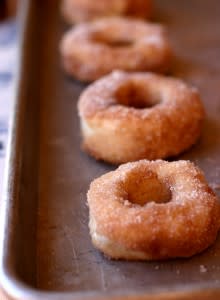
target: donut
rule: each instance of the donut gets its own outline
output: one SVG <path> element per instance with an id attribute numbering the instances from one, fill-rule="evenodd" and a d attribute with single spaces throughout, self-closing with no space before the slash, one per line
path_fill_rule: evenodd
<path id="1" fill-rule="evenodd" d="M 170 64 L 171 52 L 169 44 L 164 27 L 160 25 L 147 23 L 143 21 L 126 18 L 112 17 L 96 21 L 77 25 L 65 33 L 60 45 L 60 50 L 64 68 L 69 75 L 73 76 L 82 81 L 90 82 L 98 79 L 116 69 L 128 71 L 145 71 L 149 70 L 153 71 L 166 72 Z"/>
<path id="2" fill-rule="evenodd" d="M 114 164 L 118 164 L 143 159 L 147 159 L 152 160 L 173 157 L 186 150 L 196 142 L 200 135 L 204 117 L 204 109 L 197 90 L 176 79 L 150 73 L 128 73 L 120 71 L 116 71 L 111 74 L 90 85 L 81 95 L 78 104 L 78 112 L 80 119 L 81 129 L 83 140 L 82 146 L 84 150 L 96 158 Z"/>
<path id="3" fill-rule="evenodd" d="M 89 208 L 89 229 L 94 246 L 107 256 L 114 259 L 139 260 L 161 260 L 180 257 L 189 257 L 206 249 L 215 241 L 220 225 L 220 205 L 216 196 L 208 185 L 202 172 L 193 163 L 186 161 L 169 162 L 160 160 L 154 161 L 142 160 L 137 162 L 128 163 L 120 166 L 117 170 L 110 172 L 94 180 L 91 184 L 87 196 Z"/>
<path id="4" fill-rule="evenodd" d="M 121 15 L 133 17 L 138 18 L 149 18 L 152 12 L 152 1 L 150 0 L 89 0 L 63 0 L 61 3 L 61 11 L 64 18 L 68 23 L 72 24 L 81 22 L 90 21 L 101 17 L 105 17 Z"/>

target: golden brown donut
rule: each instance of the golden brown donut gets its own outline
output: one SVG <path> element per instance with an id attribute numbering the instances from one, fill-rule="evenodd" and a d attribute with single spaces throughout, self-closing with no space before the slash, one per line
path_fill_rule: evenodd
<path id="1" fill-rule="evenodd" d="M 198 92 L 181 81 L 173 78 L 149 73 L 128 73 L 116 71 L 111 74 L 90 85 L 82 94 L 79 100 L 78 109 L 81 122 L 81 128 L 83 139 L 83 148 L 90 154 L 99 159 L 112 163 L 117 164 L 146 158 L 151 160 L 175 156 L 186 150 L 195 143 L 200 135 L 202 125 L 204 117 L 204 110 Z"/>
<path id="2" fill-rule="evenodd" d="M 61 3 L 61 10 L 64 17 L 67 22 L 71 24 L 87 21 L 93 20 L 102 17 L 106 17 L 110 16 L 119 15 L 129 16 L 137 18 L 149 18 L 152 12 L 152 1 L 150 0 L 90 0 L 63 0 Z"/>
<path id="3" fill-rule="evenodd" d="M 118 69 L 128 71 L 142 71 L 151 70 L 163 72 L 167 70 L 170 64 L 171 51 L 164 27 L 160 25 L 146 23 L 143 21 L 126 18 L 112 17 L 88 23 L 84 23 L 76 26 L 66 33 L 61 41 L 60 50 L 64 68 L 67 73 L 83 81 L 93 81 L 109 73 L 113 70 Z"/>
<path id="4" fill-rule="evenodd" d="M 154 161 L 141 160 L 137 162 L 129 163 L 122 165 L 115 171 L 108 173 L 93 181 L 87 195 L 90 216 L 89 223 L 90 232 L 94 246 L 110 257 L 115 259 L 138 260 L 159 260 L 180 257 L 189 257 L 204 250 L 215 241 L 220 225 L 220 206 L 217 198 L 206 182 L 204 175 L 194 164 L 188 161 L 167 162 L 162 160 Z"/>

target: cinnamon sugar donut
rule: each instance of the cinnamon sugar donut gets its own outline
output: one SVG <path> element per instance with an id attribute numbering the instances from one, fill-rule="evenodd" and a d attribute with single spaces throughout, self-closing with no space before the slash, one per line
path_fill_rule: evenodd
<path id="1" fill-rule="evenodd" d="M 140 260 L 159 260 L 178 257 L 189 257 L 204 250 L 215 241 L 220 225 L 220 206 L 216 196 L 207 184 L 203 173 L 189 161 L 168 162 L 159 160 L 155 161 L 142 160 L 137 162 L 124 164 L 115 171 L 106 174 L 92 182 L 87 196 L 90 215 L 89 226 L 93 244 L 108 256 L 115 259 Z"/>
<path id="2" fill-rule="evenodd" d="M 64 17 L 67 22 L 71 24 L 81 22 L 93 20 L 102 17 L 112 16 L 116 15 L 120 15 L 129 16 L 137 18 L 147 18 L 151 15 L 152 9 L 152 1 L 150 0 L 89 0 L 63 0 L 61 4 L 61 10 Z"/>
<path id="3" fill-rule="evenodd" d="M 112 163 L 117 164 L 146 158 L 151 160 L 175 156 L 186 150 L 195 143 L 200 135 L 202 125 L 204 117 L 204 110 L 197 91 L 179 80 L 163 76 L 150 73 L 128 73 L 116 71 L 111 74 L 90 85 L 81 95 L 78 105 L 78 109 L 81 122 L 81 129 L 83 137 L 83 148 L 90 154 L 99 159 Z"/>
<path id="4" fill-rule="evenodd" d="M 146 23 L 142 21 L 125 18 L 112 17 L 88 23 L 84 23 L 76 26 L 66 33 L 62 39 L 60 49 L 64 67 L 67 73 L 83 81 L 93 81 L 109 73 L 113 70 L 117 69 L 129 71 L 140 71 L 153 70 L 162 72 L 167 70 L 169 66 L 171 53 L 165 30 L 163 26 L 154 24 Z"/>

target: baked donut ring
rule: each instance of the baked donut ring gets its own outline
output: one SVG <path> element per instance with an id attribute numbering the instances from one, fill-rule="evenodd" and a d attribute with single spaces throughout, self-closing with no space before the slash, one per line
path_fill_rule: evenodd
<path id="1" fill-rule="evenodd" d="M 61 4 L 61 10 L 64 17 L 67 22 L 71 24 L 87 21 L 93 20 L 102 17 L 106 17 L 110 16 L 119 15 L 129 16 L 137 18 L 149 18 L 152 12 L 152 1 L 150 0 L 90 0 L 63 0 Z"/>
<path id="2" fill-rule="evenodd" d="M 147 23 L 143 21 L 126 18 L 112 17 L 88 23 L 84 23 L 76 26 L 66 33 L 62 39 L 60 49 L 64 67 L 67 73 L 83 81 L 93 81 L 107 74 L 116 69 L 128 71 L 142 71 L 151 70 L 163 72 L 167 70 L 170 64 L 171 51 L 164 27 L 160 25 Z"/>
<path id="3" fill-rule="evenodd" d="M 129 163 L 122 165 L 115 171 L 108 173 L 93 181 L 87 195 L 90 216 L 89 223 L 90 232 L 94 246 L 110 257 L 115 259 L 138 260 L 159 260 L 180 257 L 189 257 L 204 250 L 215 241 L 220 225 L 220 205 L 216 196 L 207 184 L 203 173 L 189 161 L 168 162 L 159 160 L 155 161 L 142 160 L 137 162 Z"/>
<path id="4" fill-rule="evenodd" d="M 179 80 L 163 76 L 150 73 L 128 73 L 116 71 L 111 74 L 90 85 L 82 94 L 79 100 L 78 109 L 81 122 L 81 128 L 83 139 L 83 149 L 96 158 L 112 163 L 117 164 L 146 158 L 151 160 L 175 156 L 184 151 L 194 144 L 200 135 L 202 125 L 204 117 L 204 110 L 197 91 L 193 88 L 191 88 Z"/>

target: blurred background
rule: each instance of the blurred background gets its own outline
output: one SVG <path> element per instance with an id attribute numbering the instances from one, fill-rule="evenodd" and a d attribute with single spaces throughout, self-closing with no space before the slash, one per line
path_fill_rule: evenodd
<path id="1" fill-rule="evenodd" d="M 6 145 L 7 144 L 8 128 L 9 121 L 11 108 L 13 104 L 14 94 L 14 77 L 16 72 L 17 62 L 17 53 L 18 45 L 17 47 L 18 37 L 18 28 L 16 20 L 17 2 L 16 0 L 0 0 L 0 193 L 2 188 L 2 180 L 4 168 L 4 161 Z"/>

